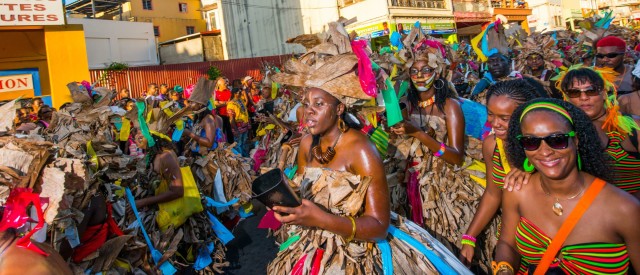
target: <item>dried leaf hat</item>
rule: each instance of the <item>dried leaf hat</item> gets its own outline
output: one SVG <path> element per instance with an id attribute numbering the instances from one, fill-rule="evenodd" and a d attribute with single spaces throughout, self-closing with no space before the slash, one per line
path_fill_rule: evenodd
<path id="1" fill-rule="evenodd" d="M 562 56 L 555 48 L 556 41 L 549 35 L 534 33 L 521 42 L 521 45 L 516 47 L 519 52 L 516 62 L 516 70 L 525 73 L 529 71 L 526 64 L 526 59 L 532 55 L 539 55 L 544 61 L 544 69 L 551 70 L 555 70 L 557 67 L 562 66 Z"/>
<path id="2" fill-rule="evenodd" d="M 329 31 L 317 36 L 321 43 L 314 46 L 298 59 L 292 59 L 287 61 L 283 67 L 283 72 L 272 75 L 271 80 L 281 84 L 297 87 L 310 88 L 319 88 L 329 93 L 348 106 L 360 105 L 372 98 L 364 92 L 361 86 L 359 77 L 356 75 L 359 59 L 353 52 L 349 38 L 341 22 L 333 22 L 329 24 Z M 313 40 L 306 37 L 306 41 Z"/>

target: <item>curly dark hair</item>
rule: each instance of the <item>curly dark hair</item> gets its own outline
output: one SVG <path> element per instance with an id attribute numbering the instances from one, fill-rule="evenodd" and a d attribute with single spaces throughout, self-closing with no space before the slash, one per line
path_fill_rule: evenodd
<path id="1" fill-rule="evenodd" d="M 566 122 L 575 132 L 579 142 L 578 147 L 578 151 L 581 157 L 583 171 L 605 180 L 611 180 L 610 169 L 608 163 L 606 154 L 602 146 L 595 127 L 587 115 L 582 110 L 567 102 L 551 98 L 545 98 L 541 99 L 535 99 L 523 104 L 516 109 L 512 115 L 509 125 L 507 144 L 507 157 L 510 163 L 519 169 L 523 170 L 523 164 L 526 158 L 525 151 L 517 138 L 522 133 L 521 128 L 520 117 L 525 108 L 533 103 L 546 102 L 558 105 L 566 109 L 573 121 L 573 126 L 565 117 L 561 116 Z M 532 112 L 540 111 L 553 112 L 547 109 L 537 109 Z"/>
<path id="2" fill-rule="evenodd" d="M 548 97 L 546 93 L 538 89 L 530 84 L 531 83 L 524 79 L 516 79 L 512 80 L 504 81 L 499 82 L 489 87 L 486 98 L 486 102 L 489 102 L 490 98 L 494 96 L 500 96 L 504 95 L 513 100 L 518 102 L 523 103 L 533 99 L 540 98 L 544 98 Z"/>
<path id="3" fill-rule="evenodd" d="M 581 84 L 587 82 L 591 83 L 595 88 L 599 89 L 603 89 L 605 86 L 604 80 L 600 76 L 600 75 L 591 68 L 586 67 L 584 68 L 580 68 L 567 71 L 565 76 L 560 84 L 561 91 L 565 91 L 569 89 L 573 86 L 573 81 L 576 80 Z"/>
<path id="4" fill-rule="evenodd" d="M 438 109 L 444 114 L 444 108 L 447 98 L 458 99 L 458 95 L 456 91 L 451 86 L 447 80 L 442 76 L 435 80 L 433 84 L 435 89 L 435 104 Z M 411 83 L 407 97 L 408 101 L 412 105 L 413 109 L 417 109 L 419 101 L 419 92 L 412 83 Z M 443 83 L 439 89 L 436 87 L 438 83 Z"/>

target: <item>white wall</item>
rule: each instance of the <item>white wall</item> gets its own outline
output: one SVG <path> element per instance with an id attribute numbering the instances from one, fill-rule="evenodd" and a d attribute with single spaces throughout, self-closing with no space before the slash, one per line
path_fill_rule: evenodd
<path id="1" fill-rule="evenodd" d="M 219 21 L 224 23 L 219 27 L 222 31 L 222 42 L 224 46 L 225 59 L 229 59 L 278 55 L 304 52 L 304 48 L 298 45 L 286 44 L 285 41 L 298 35 L 320 32 L 327 23 L 338 19 L 337 1 L 291 0 L 235 0 L 218 2 L 218 9 L 223 12 L 218 12 Z"/>
<path id="2" fill-rule="evenodd" d="M 158 65 L 157 51 L 152 23 L 119 21 L 92 19 L 67 18 L 68 24 L 83 24 L 87 48 L 88 61 L 90 69 L 98 69 L 107 67 L 110 63 L 115 62 L 125 63 L 131 66 Z"/>
<path id="3" fill-rule="evenodd" d="M 351 25 L 347 26 L 350 28 L 355 28 L 364 26 L 381 21 L 387 21 L 389 13 L 388 4 L 387 0 L 368 0 L 360 2 L 345 7 L 340 9 L 340 15 L 348 19 L 357 18 L 357 21 Z"/>

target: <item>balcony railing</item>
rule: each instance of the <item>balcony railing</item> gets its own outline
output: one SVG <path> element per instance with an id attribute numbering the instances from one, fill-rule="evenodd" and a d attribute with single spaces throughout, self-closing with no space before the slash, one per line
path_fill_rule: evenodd
<path id="1" fill-rule="evenodd" d="M 352 5 L 359 2 L 366 1 L 364 0 L 339 0 L 338 3 L 339 7 L 344 7 Z"/>
<path id="2" fill-rule="evenodd" d="M 395 7 L 420 8 L 441 9 L 445 9 L 446 5 L 444 0 L 391 0 L 390 2 L 390 6 Z"/>
<path id="3" fill-rule="evenodd" d="M 515 8 L 524 9 L 528 8 L 528 3 L 522 0 L 491 0 L 491 6 L 495 8 Z"/>
<path id="4" fill-rule="evenodd" d="M 453 11 L 456 12 L 489 12 L 489 8 L 485 1 L 481 3 L 480 2 L 458 1 L 454 0 L 453 3 Z"/>

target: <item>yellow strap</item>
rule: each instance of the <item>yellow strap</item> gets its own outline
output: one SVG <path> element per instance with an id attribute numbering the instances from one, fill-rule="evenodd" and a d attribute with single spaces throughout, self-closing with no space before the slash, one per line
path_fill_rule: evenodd
<path id="1" fill-rule="evenodd" d="M 502 165 L 504 169 L 505 175 L 509 173 L 511 169 L 507 159 L 504 147 L 503 142 L 501 139 L 496 137 L 496 142 L 499 152 L 500 156 L 500 160 Z"/>
<path id="2" fill-rule="evenodd" d="M 131 122 L 126 117 L 122 117 L 122 123 L 119 135 L 119 140 L 122 141 L 127 141 L 129 137 L 131 128 Z"/>
<path id="3" fill-rule="evenodd" d="M 95 164 L 95 169 L 91 169 L 95 172 L 99 169 L 99 161 L 96 153 L 92 146 L 92 145 L 91 141 L 88 141 L 86 147 L 87 145 L 87 153 L 90 157 L 90 161 Z"/>

